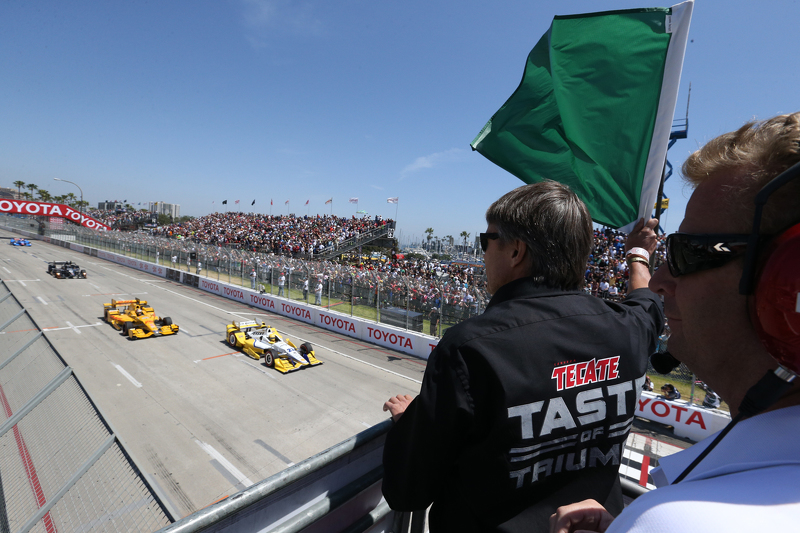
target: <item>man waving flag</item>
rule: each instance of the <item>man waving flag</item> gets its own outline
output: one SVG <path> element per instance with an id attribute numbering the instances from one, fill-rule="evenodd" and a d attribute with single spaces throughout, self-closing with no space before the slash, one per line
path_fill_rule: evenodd
<path id="1" fill-rule="evenodd" d="M 635 9 L 555 17 L 549 30 L 529 53 L 521 84 L 471 143 L 472 148 L 527 183 L 550 179 L 569 185 L 587 205 L 595 222 L 614 227 L 623 227 L 651 214 L 660 182 L 674 113 L 693 4 L 691 0 L 668 8 Z"/>

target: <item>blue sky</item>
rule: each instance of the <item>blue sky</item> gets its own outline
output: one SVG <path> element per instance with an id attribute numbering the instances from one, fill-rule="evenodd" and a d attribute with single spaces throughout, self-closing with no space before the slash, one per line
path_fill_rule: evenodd
<path id="1" fill-rule="evenodd" d="M 659 2 L 614 0 L 407 2 L 267 0 L 162 1 L 158 2 L 45 1 L 0 3 L 0 186 L 10 187 L 17 180 L 35 184 L 55 195 L 79 192 L 72 185 L 53 181 L 56 177 L 79 183 L 92 206 L 103 200 L 160 201 L 181 204 L 181 214 L 198 216 L 227 208 L 266 213 L 296 213 L 330 213 L 324 202 L 333 197 L 333 214 L 352 216 L 357 208 L 346 200 L 359 197 L 358 209 L 393 218 L 397 207 L 399 235 L 406 241 L 432 227 L 436 236 L 483 232 L 485 210 L 494 199 L 523 183 L 470 149 L 469 143 L 518 85 L 528 53 L 546 31 L 555 15 L 672 4 Z M 680 141 L 667 154 L 677 169 L 689 153 L 708 140 L 750 120 L 800 110 L 800 82 L 795 35 L 800 12 L 799 0 L 696 0 L 676 115 L 684 116 L 688 87 L 692 83 L 688 139 Z M 679 226 L 689 191 L 675 175 L 666 186 L 672 205 L 661 219 L 669 232 Z M 385 202 L 394 196 L 401 198 L 397 206 Z"/>

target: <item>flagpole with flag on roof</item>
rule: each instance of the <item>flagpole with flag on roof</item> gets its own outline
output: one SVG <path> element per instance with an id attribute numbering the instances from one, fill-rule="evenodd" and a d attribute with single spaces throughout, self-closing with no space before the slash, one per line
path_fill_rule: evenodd
<path id="1" fill-rule="evenodd" d="M 472 149 L 529 184 L 549 179 L 569 185 L 586 204 L 594 222 L 628 231 L 639 218 L 650 218 L 662 179 L 693 7 L 693 0 L 666 8 L 633 9 L 555 17 L 548 31 L 538 42 L 528 56 L 522 80 L 516 90 L 486 124 L 471 144 Z"/>
<path id="2" fill-rule="evenodd" d="M 356 214 L 358 211 L 358 206 L 359 198 L 357 197 L 352 197 L 349 199 L 349 203 L 355 203 L 357 207 L 356 208 Z"/>
<path id="3" fill-rule="evenodd" d="M 389 197 L 391 198 L 387 198 L 387 203 L 394 204 L 396 205 L 396 212 L 394 221 L 396 225 L 397 219 L 397 213 L 399 205 L 399 197 Z"/>
<path id="4" fill-rule="evenodd" d="M 287 207 L 287 217 L 290 213 L 289 214 L 290 208 L 290 200 L 287 199 L 285 203 L 285 204 Z"/>
<path id="5" fill-rule="evenodd" d="M 330 204 L 331 206 L 331 217 L 332 215 L 332 211 L 333 207 L 332 205 L 333 199 L 332 197 L 324 203 L 327 204 L 325 205 Z"/>

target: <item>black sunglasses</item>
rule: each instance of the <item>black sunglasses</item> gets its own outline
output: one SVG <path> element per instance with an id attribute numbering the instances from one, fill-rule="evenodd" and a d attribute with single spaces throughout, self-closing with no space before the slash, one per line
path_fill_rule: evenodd
<path id="1" fill-rule="evenodd" d="M 489 239 L 494 240 L 499 238 L 501 234 L 494 232 L 488 233 L 480 233 L 479 236 L 481 247 L 483 252 L 485 253 L 487 249 Z"/>
<path id="2" fill-rule="evenodd" d="M 671 275 L 675 277 L 722 266 L 743 254 L 748 243 L 749 234 L 701 234 L 673 233 L 667 237 L 666 242 L 667 262 Z"/>

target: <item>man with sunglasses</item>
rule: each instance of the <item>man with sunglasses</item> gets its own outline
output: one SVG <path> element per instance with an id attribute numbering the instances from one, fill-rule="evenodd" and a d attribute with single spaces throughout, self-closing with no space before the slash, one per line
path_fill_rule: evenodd
<path id="1" fill-rule="evenodd" d="M 486 212 L 487 231 L 480 234 L 488 292 L 493 295 L 484 313 L 448 329 L 429 358 L 419 396 L 396 396 L 383 404 L 395 423 L 385 442 L 383 494 L 395 510 L 419 510 L 433 503 L 430 515 L 431 531 L 526 531 L 547 529 L 550 514 L 559 506 L 587 494 L 619 512 L 623 506 L 618 473 L 623 444 L 631 425 L 649 354 L 653 353 L 664 319 L 659 298 L 646 288 L 650 277 L 648 261 L 656 247 L 655 220 L 639 222 L 626 240 L 630 273 L 628 298 L 622 303 L 609 302 L 583 293 L 584 273 L 593 241 L 592 221 L 584 203 L 566 186 L 550 180 L 517 188 L 493 203 Z"/>
<path id="2" fill-rule="evenodd" d="M 650 282 L 651 289 L 662 295 L 671 331 L 668 346 L 670 354 L 688 366 L 729 404 L 734 419 L 723 431 L 678 454 L 660 459 L 660 467 L 651 473 L 658 488 L 636 499 L 615 521 L 598 502 L 590 500 L 560 508 L 551 520 L 551 532 L 564 533 L 579 530 L 618 532 L 668 532 L 695 527 L 720 531 L 797 531 L 800 514 L 800 390 L 794 378 L 800 370 L 800 330 L 797 326 L 800 307 L 798 272 L 800 216 L 800 112 L 749 124 L 712 140 L 686 160 L 682 170 L 687 181 L 695 187 L 679 231 L 667 239 L 667 266 L 659 269 Z M 761 287 L 767 264 L 776 264 L 776 241 L 781 242 L 781 274 Z M 768 316 L 754 310 L 758 302 L 765 302 L 782 313 Z M 765 335 L 765 324 L 776 329 Z"/>

